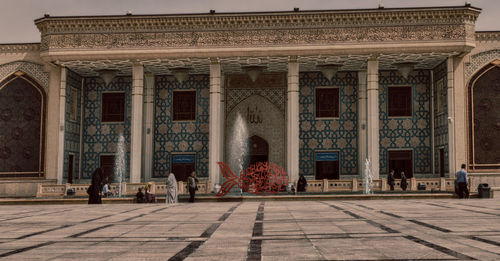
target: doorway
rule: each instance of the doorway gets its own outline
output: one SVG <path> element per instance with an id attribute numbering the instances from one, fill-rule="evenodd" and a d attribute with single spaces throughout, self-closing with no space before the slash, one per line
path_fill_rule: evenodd
<path id="1" fill-rule="evenodd" d="M 103 175 L 103 180 L 106 180 L 111 183 L 112 182 L 116 182 L 114 179 L 114 169 L 115 159 L 115 155 L 100 155 L 100 167 L 102 171 Z"/>
<path id="2" fill-rule="evenodd" d="M 444 163 L 445 165 L 444 149 L 442 148 L 440 148 L 439 150 L 439 154 L 440 156 L 439 157 L 440 161 L 439 159 L 440 165 L 440 177 L 445 177 L 445 168 Z"/>
<path id="3" fill-rule="evenodd" d="M 172 166 L 171 168 L 177 181 L 182 181 L 187 182 L 187 179 L 194 170 L 195 172 L 195 155 L 193 154 L 179 154 L 175 155 L 172 155 Z"/>
<path id="4" fill-rule="evenodd" d="M 269 161 L 269 147 L 267 142 L 262 138 L 256 135 L 255 135 L 249 138 L 249 166 L 254 164 L 258 162 L 265 162 Z"/>
<path id="5" fill-rule="evenodd" d="M 338 180 L 340 179 L 339 156 L 339 152 L 316 152 L 315 159 L 316 173 L 316 180 L 328 179 L 329 180 Z"/>
<path id="6" fill-rule="evenodd" d="M 394 169 L 395 173 L 395 178 L 400 179 L 401 177 L 401 172 L 404 171 L 407 178 L 412 178 L 413 176 L 412 155 L 412 151 L 410 150 L 399 150 L 397 151 L 388 151 L 389 165 L 389 171 Z"/>
<path id="7" fill-rule="evenodd" d="M 71 184 L 73 183 L 73 164 L 74 156 L 73 154 L 69 154 L 68 161 L 68 175 L 67 182 Z"/>

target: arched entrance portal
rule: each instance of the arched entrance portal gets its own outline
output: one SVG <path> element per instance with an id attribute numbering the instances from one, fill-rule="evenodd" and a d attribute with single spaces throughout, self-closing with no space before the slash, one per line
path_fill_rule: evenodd
<path id="1" fill-rule="evenodd" d="M 269 161 L 269 147 L 267 142 L 262 138 L 256 135 L 255 135 L 251 137 L 250 137 L 248 142 L 249 146 L 249 165 L 256 164 L 254 163 L 261 162 L 265 162 Z"/>
<path id="2" fill-rule="evenodd" d="M 43 88 L 34 80 L 23 72 L 18 71 L 0 83 L 0 177 L 41 177 L 44 175 L 45 111 L 45 93 Z"/>
<path id="3" fill-rule="evenodd" d="M 500 169 L 500 155 L 498 151 L 500 144 L 500 116 L 500 60 L 486 66 L 479 71 L 471 78 L 468 88 L 468 112 L 469 134 L 469 170 L 483 170 Z"/>

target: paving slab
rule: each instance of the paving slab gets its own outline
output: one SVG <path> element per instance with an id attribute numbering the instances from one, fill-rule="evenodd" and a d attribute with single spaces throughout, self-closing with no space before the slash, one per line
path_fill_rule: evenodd
<path id="1" fill-rule="evenodd" d="M 260 201 L 180 203 L 173 205 L 160 204 L 64 205 L 9 205 L 0 207 L 0 259 L 7 260 L 266 260 L 500 260 L 500 201 L 493 199 L 406 199 L 402 200 L 327 200 L 305 201 Z"/>

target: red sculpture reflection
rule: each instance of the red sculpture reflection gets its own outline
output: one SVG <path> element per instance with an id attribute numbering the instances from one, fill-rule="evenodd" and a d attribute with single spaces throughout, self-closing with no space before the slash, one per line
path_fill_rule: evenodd
<path id="1" fill-rule="evenodd" d="M 251 165 L 240 173 L 240 177 L 234 175 L 234 174 L 227 164 L 223 162 L 218 162 L 222 174 L 227 180 L 222 185 L 216 196 L 224 196 L 236 185 L 244 191 L 255 194 L 277 193 L 282 190 L 286 189 L 288 182 L 288 177 L 284 169 L 280 166 L 271 162 L 258 162 L 252 165 Z"/>

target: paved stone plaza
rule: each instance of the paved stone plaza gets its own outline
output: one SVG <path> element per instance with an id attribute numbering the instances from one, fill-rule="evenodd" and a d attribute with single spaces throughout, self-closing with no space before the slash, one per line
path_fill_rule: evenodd
<path id="1" fill-rule="evenodd" d="M 173 206 L 162 204 L 82 205 L 32 205 L 0 206 L 0 259 L 36 260 L 238 260 L 411 260 L 415 259 L 432 260 L 500 260 L 500 204 L 498 200 L 479 200 L 440 199 L 436 200 L 312 201 L 292 201 L 184 203 Z"/>

